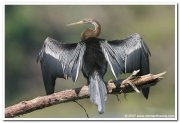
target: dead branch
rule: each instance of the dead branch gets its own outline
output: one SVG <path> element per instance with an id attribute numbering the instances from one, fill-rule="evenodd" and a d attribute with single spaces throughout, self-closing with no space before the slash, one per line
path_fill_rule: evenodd
<path id="1" fill-rule="evenodd" d="M 66 102 L 68 102 L 89 97 L 88 90 L 88 86 L 84 86 L 78 88 L 66 90 L 49 95 L 45 96 L 40 96 L 35 98 L 31 100 L 25 101 L 20 102 L 12 106 L 5 108 L 5 117 L 7 118 L 11 118 L 27 113 L 40 109 L 54 105 Z M 162 72 L 164 73 L 156 74 L 157 75 L 150 74 L 142 76 L 137 76 L 132 75 L 126 79 L 122 81 L 118 80 L 119 81 L 114 81 L 110 80 L 107 84 L 108 95 L 109 94 L 117 94 L 133 92 L 134 90 L 130 84 L 128 83 L 132 83 L 134 85 L 140 90 L 143 88 L 153 86 L 157 84 L 163 77 L 162 76 L 167 72 Z"/>

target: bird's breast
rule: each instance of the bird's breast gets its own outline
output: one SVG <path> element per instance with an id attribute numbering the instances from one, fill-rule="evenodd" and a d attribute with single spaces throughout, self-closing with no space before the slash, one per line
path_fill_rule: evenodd
<path id="1" fill-rule="evenodd" d="M 101 48 L 100 45 L 100 41 L 96 40 L 90 40 L 92 41 L 88 41 L 84 42 L 86 43 L 86 50 L 84 54 L 83 61 L 83 70 L 82 68 L 83 73 L 87 76 L 92 73 L 92 72 L 97 71 L 101 74 L 104 75 L 106 71 L 107 67 L 107 62 L 105 58 Z"/>

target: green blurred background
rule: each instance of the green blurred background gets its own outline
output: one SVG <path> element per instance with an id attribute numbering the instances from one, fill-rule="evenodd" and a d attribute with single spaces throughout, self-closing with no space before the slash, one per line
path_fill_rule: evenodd
<path id="1" fill-rule="evenodd" d="M 45 95 L 45 92 L 42 78 L 40 64 L 36 64 L 36 58 L 46 37 L 51 37 L 57 40 L 65 42 L 79 42 L 81 32 L 91 25 L 85 25 L 70 27 L 66 27 L 67 24 L 78 21 L 84 18 L 90 17 L 98 20 L 102 26 L 102 32 L 100 37 L 109 40 L 122 39 L 134 33 L 138 33 L 143 37 L 151 52 L 150 63 L 151 73 L 156 74 L 167 70 L 167 73 L 162 81 L 155 86 L 152 86 L 148 101 L 140 94 L 134 93 L 127 94 L 125 99 L 123 95 L 119 95 L 120 101 L 118 101 L 116 95 L 108 95 L 108 99 L 106 103 L 106 112 L 103 114 L 98 114 L 96 105 L 94 105 L 87 99 L 77 100 L 83 105 L 90 117 L 104 117 L 108 118 L 115 117 L 119 118 L 123 117 L 127 114 L 143 114 L 153 115 L 157 114 L 162 115 L 166 114 L 171 115 L 175 114 L 175 5 L 6 5 L 5 8 L 5 107 L 9 106 L 24 100 L 29 100 L 38 96 Z M 40 118 L 77 118 L 86 117 L 84 111 L 75 102 L 71 102 L 53 106 L 24 115 L 19 117 Z M 56 92 L 67 89 L 78 87 L 86 84 L 86 81 L 81 74 L 78 79 L 77 83 L 73 83 L 70 79 L 66 81 L 62 79 L 57 79 L 56 84 Z M 109 69 L 106 75 L 106 80 L 115 79 Z"/>

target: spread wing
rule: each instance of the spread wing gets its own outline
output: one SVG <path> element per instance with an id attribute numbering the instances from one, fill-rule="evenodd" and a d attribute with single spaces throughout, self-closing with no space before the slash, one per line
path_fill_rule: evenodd
<path id="1" fill-rule="evenodd" d="M 38 56 L 37 61 L 40 61 L 43 78 L 44 83 L 46 91 L 47 94 L 51 94 L 55 92 L 54 91 L 55 81 L 57 77 L 66 79 L 69 77 L 71 77 L 73 81 L 76 81 L 81 67 L 82 62 L 82 58 L 84 54 L 85 49 L 85 45 L 83 42 L 70 44 L 65 44 L 57 41 L 53 39 L 48 37 L 44 42 L 43 46 Z"/>
<path id="2" fill-rule="evenodd" d="M 149 67 L 149 58 L 150 52 L 144 41 L 142 39 L 139 34 L 136 33 L 123 40 L 118 40 L 101 42 L 101 47 L 108 63 L 110 66 L 111 70 L 115 77 L 116 78 L 119 73 L 130 73 L 134 71 L 139 69 L 140 70 L 139 75 L 144 75 L 149 73 L 150 72 Z M 145 97 L 147 98 L 148 96 L 149 90 L 148 88 L 145 90 L 142 91 L 146 91 Z M 143 93 L 144 95 L 144 92 Z"/>

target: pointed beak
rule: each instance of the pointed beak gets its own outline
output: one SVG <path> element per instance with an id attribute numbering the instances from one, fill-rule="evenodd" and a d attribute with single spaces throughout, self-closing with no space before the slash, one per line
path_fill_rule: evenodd
<path id="1" fill-rule="evenodd" d="M 72 23 L 67 25 L 68 26 L 72 26 L 80 24 L 81 24 L 85 23 L 83 21 L 79 21 L 79 22 Z"/>

